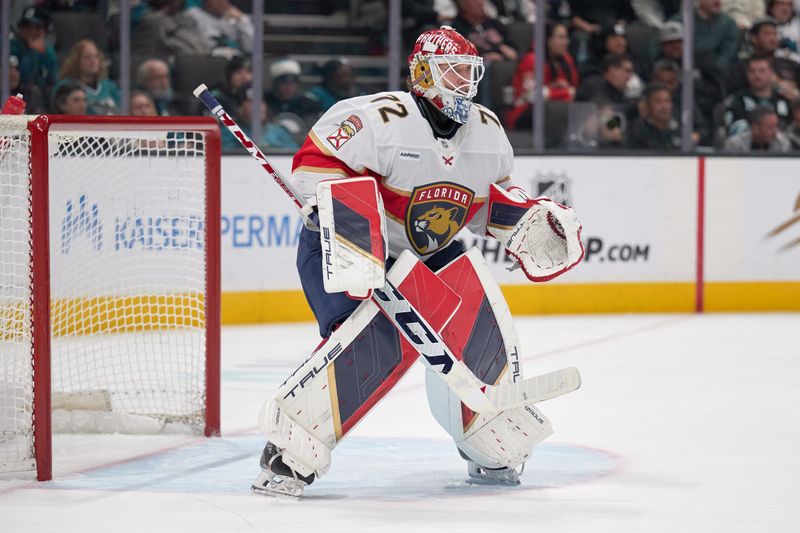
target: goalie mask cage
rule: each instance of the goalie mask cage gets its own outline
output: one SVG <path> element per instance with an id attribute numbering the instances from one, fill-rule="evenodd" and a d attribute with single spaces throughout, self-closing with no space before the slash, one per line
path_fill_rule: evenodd
<path id="1" fill-rule="evenodd" d="M 215 120 L 204 118 L 39 116 L 0 116 L 0 472 L 36 471 L 38 480 L 51 479 L 51 431 L 148 433 L 187 426 L 208 436 L 219 435 L 219 308 L 220 136 Z"/>

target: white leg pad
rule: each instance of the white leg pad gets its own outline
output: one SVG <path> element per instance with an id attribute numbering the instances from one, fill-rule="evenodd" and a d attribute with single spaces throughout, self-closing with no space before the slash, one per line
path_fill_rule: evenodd
<path id="1" fill-rule="evenodd" d="M 327 472 L 331 464 L 330 449 L 285 413 L 273 398 L 264 404 L 259 417 L 259 428 L 269 441 L 282 450 L 282 459 L 285 464 L 303 476 L 308 476 L 313 473 L 320 477 Z"/>
<path id="2" fill-rule="evenodd" d="M 460 442 L 457 442 L 458 447 L 475 462 L 487 468 L 516 468 L 525 462 L 530 456 L 534 447 L 553 433 L 550 422 L 536 407 L 529 405 L 500 413 L 479 428 L 474 430 Z"/>

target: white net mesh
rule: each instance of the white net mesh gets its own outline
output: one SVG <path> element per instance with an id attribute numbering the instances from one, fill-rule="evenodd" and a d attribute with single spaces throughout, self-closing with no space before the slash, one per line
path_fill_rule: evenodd
<path id="1" fill-rule="evenodd" d="M 33 454 L 32 407 L 33 401 L 33 370 L 31 324 L 31 268 L 29 151 L 30 139 L 25 120 L 9 120 L 5 118 L 0 124 L 0 471 L 30 470 L 34 467 Z"/>
<path id="2" fill-rule="evenodd" d="M 171 422 L 187 424 L 200 431 L 205 421 L 206 264 L 205 257 L 206 227 L 205 139 L 202 133 L 186 131 L 94 131 L 80 125 L 54 124 L 48 135 L 49 169 L 51 362 L 54 430 L 152 432 Z M 12 424 L 12 438 L 3 440 L 30 450 L 30 389 L 31 343 L 24 331 L 30 322 L 26 307 L 29 300 L 28 187 L 26 132 L 18 132 L 20 138 L 3 150 L 2 172 L 2 301 L 0 384 L 0 427 Z M 20 450 L 0 450 L 0 463 L 9 464 Z M 82 413 L 100 414 L 89 420 Z M 108 420 L 113 414 L 120 414 L 114 423 Z"/>

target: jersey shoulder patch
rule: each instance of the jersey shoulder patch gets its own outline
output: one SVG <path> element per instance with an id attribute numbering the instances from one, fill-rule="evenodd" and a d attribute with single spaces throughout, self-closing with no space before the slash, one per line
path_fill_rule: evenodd
<path id="1" fill-rule="evenodd" d="M 363 98 L 355 98 L 336 103 L 318 122 L 312 129 L 319 140 L 330 150 L 339 151 L 364 128 L 365 114 L 362 106 Z"/>

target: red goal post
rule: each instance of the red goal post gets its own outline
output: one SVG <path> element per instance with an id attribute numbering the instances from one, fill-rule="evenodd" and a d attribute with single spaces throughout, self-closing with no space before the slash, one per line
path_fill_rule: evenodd
<path id="1" fill-rule="evenodd" d="M 105 117 L 46 115 L 0 117 L 0 382 L 0 472 L 36 471 L 39 481 L 52 478 L 52 425 L 61 431 L 150 433 L 179 423 L 211 437 L 220 433 L 220 335 L 220 134 L 215 119 L 195 117 Z"/>

